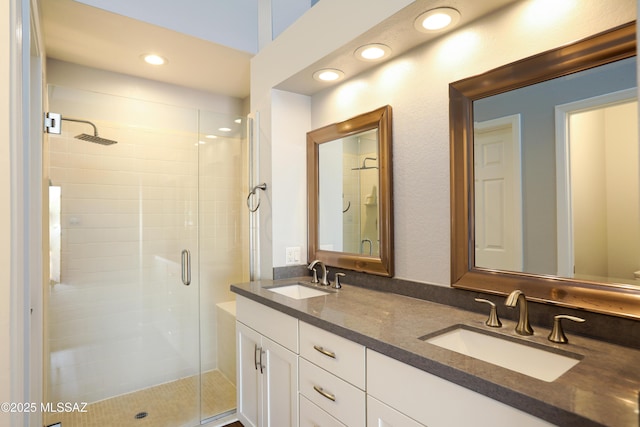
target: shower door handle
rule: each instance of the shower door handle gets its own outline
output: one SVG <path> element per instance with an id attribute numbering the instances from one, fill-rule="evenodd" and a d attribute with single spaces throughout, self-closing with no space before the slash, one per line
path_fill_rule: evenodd
<path id="1" fill-rule="evenodd" d="M 191 284 L 191 259 L 190 250 L 184 249 L 181 255 L 181 262 L 182 270 L 181 275 L 183 284 L 187 286 Z"/>

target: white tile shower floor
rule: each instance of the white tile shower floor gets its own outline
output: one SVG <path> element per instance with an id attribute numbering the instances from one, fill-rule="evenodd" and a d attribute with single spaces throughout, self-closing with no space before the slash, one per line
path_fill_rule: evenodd
<path id="1" fill-rule="evenodd" d="M 85 413 L 72 412 L 50 413 L 44 414 L 44 426 L 62 422 L 62 427 L 151 427 L 165 427 L 194 426 L 200 424 L 199 409 L 200 403 L 194 398 L 197 394 L 199 377 L 195 376 L 178 380 L 100 401 L 87 405 Z M 233 410 L 236 406 L 236 387 L 216 369 L 202 374 L 202 418 L 204 419 Z M 136 418 L 137 414 L 147 413 L 144 417 Z"/>

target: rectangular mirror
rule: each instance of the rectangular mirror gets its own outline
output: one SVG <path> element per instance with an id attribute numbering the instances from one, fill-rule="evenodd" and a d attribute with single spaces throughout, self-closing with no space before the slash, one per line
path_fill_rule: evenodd
<path id="1" fill-rule="evenodd" d="M 450 84 L 451 213 L 452 217 L 451 278 L 453 287 L 503 295 L 519 288 L 532 300 L 635 319 L 640 318 L 640 282 L 636 277 L 640 271 L 640 202 L 638 197 L 640 182 L 638 142 L 636 68 L 636 26 L 633 22 L 605 32 Z"/>
<path id="2" fill-rule="evenodd" d="M 391 172 L 391 106 L 386 106 L 371 112 L 309 132 L 307 136 L 309 233 L 309 260 L 319 259 L 327 265 L 385 276 L 393 276 L 392 247 L 393 242 L 391 192 L 392 187 Z"/>
<path id="3" fill-rule="evenodd" d="M 640 284 L 636 277 L 640 272 L 640 207 L 636 69 L 636 58 L 633 57 L 474 101 L 474 169 L 475 265 L 479 267 L 615 283 Z"/>

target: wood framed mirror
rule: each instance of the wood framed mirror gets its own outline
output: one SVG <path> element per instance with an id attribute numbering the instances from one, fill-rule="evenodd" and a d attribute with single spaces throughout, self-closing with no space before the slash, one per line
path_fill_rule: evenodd
<path id="1" fill-rule="evenodd" d="M 539 250 L 544 244 L 539 241 L 525 245 L 514 264 L 494 264 L 484 260 L 481 250 L 485 222 L 478 222 L 478 217 L 487 214 L 488 210 L 483 208 L 488 196 L 483 192 L 486 188 L 479 184 L 482 157 L 491 155 L 487 148 L 479 144 L 478 107 L 490 97 L 508 95 L 522 88 L 531 88 L 540 84 L 552 84 L 555 79 L 579 80 L 581 72 L 595 73 L 607 67 L 634 62 L 631 80 L 635 80 L 636 24 L 633 22 L 586 39 L 509 64 L 485 73 L 450 84 L 451 234 L 451 279 L 453 287 L 500 295 L 505 295 L 516 289 L 521 289 L 531 300 L 562 306 L 640 320 L 640 280 L 634 280 L 632 270 L 629 279 L 617 280 L 615 275 L 609 278 L 576 274 L 576 262 L 564 270 L 557 265 L 547 268 L 528 266 L 527 257 L 537 243 Z M 534 207 L 543 207 L 555 212 L 562 203 L 560 196 L 564 184 L 550 181 L 546 190 L 537 192 L 553 195 L 549 201 L 518 201 L 517 206 L 524 210 Z M 561 256 L 563 241 L 561 227 L 554 216 L 550 234 L 558 237 L 546 251 L 553 265 Z M 563 107 L 556 104 L 555 128 L 550 143 L 556 144 L 556 151 L 544 157 L 554 165 L 559 164 L 558 137 L 558 113 Z M 524 231 L 519 234 L 522 240 L 538 238 L 543 232 L 539 225 L 525 224 Z M 539 211 L 530 210 L 519 214 L 519 220 L 530 221 L 544 215 Z M 538 179 L 557 176 L 561 172 L 541 169 L 533 174 Z M 519 157 L 523 169 L 528 169 L 530 173 L 540 166 L 541 158 L 528 165 Z M 543 144 L 541 132 L 537 132 L 535 150 L 540 150 Z M 637 106 L 637 86 L 626 90 L 634 96 Z M 532 189 L 518 182 L 516 186 L 521 186 L 521 195 Z M 509 217 L 493 218 L 494 223 L 503 224 Z M 545 111 L 553 124 L 554 107 Z M 534 95 L 529 93 L 526 103 L 535 103 Z M 576 195 L 568 198 L 569 213 Z M 530 150 L 523 138 L 521 151 Z M 637 253 L 637 268 L 640 272 L 640 253 Z M 616 83 L 617 76 L 603 80 Z M 529 117 L 522 120 L 523 124 L 532 122 Z M 523 173 L 519 175 L 524 182 L 527 176 Z M 511 120 L 519 125 L 520 117 Z M 505 215 L 500 204 L 499 215 Z M 637 136 L 633 145 L 637 146 Z"/>
<path id="2" fill-rule="evenodd" d="M 384 106 L 373 111 L 311 131 L 307 133 L 308 231 L 308 250 L 309 262 L 317 258 L 329 266 L 384 276 L 393 276 L 393 219 L 392 192 L 392 110 L 390 106 Z"/>

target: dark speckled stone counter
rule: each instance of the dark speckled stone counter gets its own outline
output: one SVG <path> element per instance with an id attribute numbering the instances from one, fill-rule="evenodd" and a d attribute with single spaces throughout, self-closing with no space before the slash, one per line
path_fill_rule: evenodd
<path id="1" fill-rule="evenodd" d="M 485 315 L 405 296 L 346 285 L 340 290 L 325 296 L 297 300 L 269 291 L 266 287 L 308 280 L 308 278 L 273 281 L 260 281 L 230 286 L 233 292 L 354 341 L 376 351 L 457 384 L 475 391 L 557 425 L 566 426 L 599 426 L 627 427 L 640 425 L 640 417 L 638 411 L 640 395 L 640 351 L 568 334 L 569 344 L 553 344 L 546 339 L 550 330 L 534 326 L 535 334 L 530 337 L 521 337 L 514 333 L 515 323 L 504 319 L 502 329 L 489 328 L 484 325 Z M 546 382 L 420 341 L 419 337 L 442 330 L 456 324 L 462 324 L 555 348 L 582 355 L 581 362 L 553 382 Z"/>

